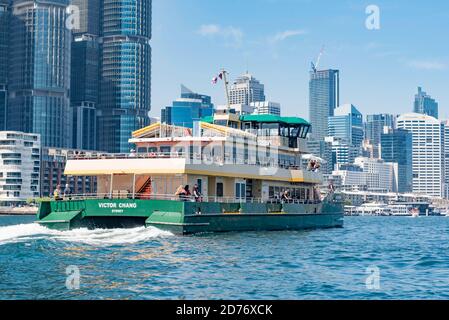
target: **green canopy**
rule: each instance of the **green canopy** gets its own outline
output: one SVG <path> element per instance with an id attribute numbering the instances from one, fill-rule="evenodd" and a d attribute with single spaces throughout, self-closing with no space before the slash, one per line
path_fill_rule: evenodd
<path id="1" fill-rule="evenodd" d="M 244 122 L 249 122 L 270 123 L 280 123 L 288 125 L 303 125 L 310 126 L 310 123 L 305 120 L 301 118 L 295 117 L 282 117 L 274 115 L 266 114 L 262 115 L 247 115 L 241 116 L 241 121 Z"/>

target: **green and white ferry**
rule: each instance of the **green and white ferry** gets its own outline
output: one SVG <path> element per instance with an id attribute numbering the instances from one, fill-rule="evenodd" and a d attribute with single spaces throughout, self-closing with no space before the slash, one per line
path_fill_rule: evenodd
<path id="1" fill-rule="evenodd" d="M 193 129 L 159 123 L 154 124 L 133 133 L 130 143 L 136 146 L 131 154 L 121 155 L 100 154 L 95 156 L 78 155 L 67 162 L 65 174 L 71 176 L 95 176 L 97 180 L 97 194 L 71 195 L 64 198 L 45 201 L 41 204 L 37 217 L 40 224 L 56 230 L 69 230 L 79 228 L 130 228 L 139 226 L 154 227 L 180 234 L 243 231 L 276 231 L 342 227 L 344 212 L 342 204 L 337 194 L 330 192 L 324 198 L 319 189 L 323 179 L 321 173 L 304 165 L 303 156 L 307 155 L 306 140 L 311 125 L 301 118 L 266 115 L 237 115 L 228 109 L 195 123 Z M 196 197 L 187 193 L 179 194 L 180 187 L 189 186 L 192 192 L 195 186 Z"/>

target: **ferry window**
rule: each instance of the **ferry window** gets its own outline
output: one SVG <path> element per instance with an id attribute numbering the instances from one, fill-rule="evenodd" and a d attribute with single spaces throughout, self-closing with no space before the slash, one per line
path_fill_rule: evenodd
<path id="1" fill-rule="evenodd" d="M 275 194 L 274 187 L 270 186 L 269 189 L 269 198 L 275 198 Z"/>
<path id="2" fill-rule="evenodd" d="M 219 182 L 216 185 L 216 193 L 217 197 L 223 197 L 224 193 L 224 188 L 223 183 Z"/>
<path id="3" fill-rule="evenodd" d="M 236 190 L 235 194 L 236 198 L 241 199 L 246 198 L 246 184 L 244 183 L 236 183 L 235 192 Z"/>
<path id="4" fill-rule="evenodd" d="M 148 152 L 151 153 L 157 153 L 157 148 L 155 147 L 150 147 L 149 149 L 148 147 Z"/>
<path id="5" fill-rule="evenodd" d="M 137 151 L 139 153 L 146 153 L 147 152 L 147 148 L 145 147 L 139 147 Z"/>
<path id="6" fill-rule="evenodd" d="M 169 146 L 161 146 L 160 148 L 160 152 L 164 154 L 167 154 L 171 152 L 171 147 Z"/>
<path id="7" fill-rule="evenodd" d="M 197 184 L 199 193 L 202 194 L 202 179 L 197 179 Z"/>

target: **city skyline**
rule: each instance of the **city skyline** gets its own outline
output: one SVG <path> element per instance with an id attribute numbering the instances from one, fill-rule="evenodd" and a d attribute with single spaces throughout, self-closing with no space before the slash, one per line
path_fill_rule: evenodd
<path id="1" fill-rule="evenodd" d="M 259 3 L 257 12 L 253 11 L 250 3 L 240 3 L 235 11 L 235 1 L 207 3 L 197 6 L 195 1 L 170 0 L 166 1 L 154 1 L 154 29 L 153 46 L 154 50 L 153 79 L 153 91 L 152 116 L 158 115 L 161 108 L 173 99 L 182 83 L 210 96 L 216 105 L 224 104 L 225 98 L 221 87 L 211 87 L 210 80 L 222 66 L 230 72 L 230 82 L 248 70 L 266 86 L 267 99 L 281 103 L 286 114 L 297 115 L 308 119 L 308 80 L 311 61 L 315 61 L 321 47 L 326 45 L 319 69 L 339 69 L 341 73 L 341 104 L 352 103 L 359 106 L 362 114 L 385 113 L 394 110 L 398 114 L 412 112 L 416 87 L 422 86 L 440 105 L 442 119 L 447 118 L 449 113 L 445 108 L 449 103 L 449 97 L 445 91 L 444 82 L 448 67 L 447 44 L 432 40 L 444 37 L 443 30 L 448 28 L 449 4 L 439 3 L 432 6 L 418 5 L 411 7 L 404 0 L 394 3 L 379 0 L 381 30 L 368 30 L 365 26 L 367 4 L 355 1 L 329 5 L 322 1 L 265 0 Z M 325 13 L 333 14 L 329 20 L 316 19 Z M 254 20 L 265 22 L 254 27 Z M 421 37 L 419 46 L 415 45 L 417 36 Z M 247 12 L 252 12 L 253 17 L 248 19 Z M 433 38 L 425 37 L 431 33 Z M 392 87 L 387 83 L 396 83 Z M 283 18 L 281 23 L 277 17 Z"/>

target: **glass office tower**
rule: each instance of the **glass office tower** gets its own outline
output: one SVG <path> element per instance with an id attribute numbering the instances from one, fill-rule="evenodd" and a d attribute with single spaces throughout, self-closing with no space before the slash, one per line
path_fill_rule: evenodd
<path id="1" fill-rule="evenodd" d="M 181 98 L 173 101 L 172 105 L 161 110 L 161 121 L 167 124 L 192 128 L 194 121 L 199 121 L 205 117 L 212 116 L 214 113 L 214 106 L 211 101 L 211 97 L 193 92 L 189 89 L 182 85 L 181 88 Z"/>
<path id="2" fill-rule="evenodd" d="M 418 87 L 418 92 L 415 96 L 414 107 L 414 111 L 415 113 L 424 114 L 435 118 L 438 119 L 439 115 L 439 107 L 437 102 L 433 99 L 432 99 L 430 95 L 423 91 L 421 87 Z"/>
<path id="3" fill-rule="evenodd" d="M 128 153 L 131 147 L 128 142 L 131 136 L 131 132 L 149 124 L 148 112 L 151 108 L 151 49 L 150 45 L 151 33 L 151 14 L 152 4 L 151 0 L 104 0 L 102 11 L 102 33 L 100 81 L 100 96 L 98 118 L 98 149 L 109 152 L 120 153 Z"/>
<path id="4" fill-rule="evenodd" d="M 7 70 L 8 60 L 9 22 L 9 0 L 0 0 L 0 131 L 6 130 L 7 101 Z"/>
<path id="5" fill-rule="evenodd" d="M 72 4 L 79 7 L 80 13 L 80 21 L 79 28 L 73 30 L 73 36 L 71 58 L 71 103 L 73 119 L 73 136 L 72 147 L 76 149 L 89 150 L 97 150 L 97 121 L 96 114 L 98 105 L 99 95 L 100 45 L 100 16 L 101 1 L 83 0 L 72 0 Z"/>
<path id="6" fill-rule="evenodd" d="M 312 127 L 311 138 L 315 140 L 324 140 L 328 133 L 328 118 L 334 115 L 334 109 L 339 106 L 339 70 L 313 70 L 310 72 L 309 93 L 309 116 Z"/>
<path id="7" fill-rule="evenodd" d="M 407 193 L 412 192 L 413 176 L 413 164 L 412 159 L 413 137 L 411 132 L 401 129 L 391 129 L 381 135 L 381 157 L 385 162 L 396 163 L 398 164 L 398 192 L 403 193 Z"/>
<path id="8" fill-rule="evenodd" d="M 364 135 L 363 128 L 363 116 L 355 106 L 351 104 L 345 104 L 335 109 L 334 116 L 329 117 L 328 123 L 329 131 L 328 136 L 338 138 L 355 147 L 360 148 L 362 144 Z"/>
<path id="9" fill-rule="evenodd" d="M 71 141 L 69 93 L 70 79 L 70 48 L 71 36 L 70 31 L 66 27 L 66 10 L 69 0 L 13 0 L 11 9 L 10 36 L 15 41 L 10 41 L 9 56 L 9 75 L 8 124 L 8 129 L 30 133 L 36 133 L 41 135 L 41 142 L 43 146 L 59 147 L 68 147 Z"/>

